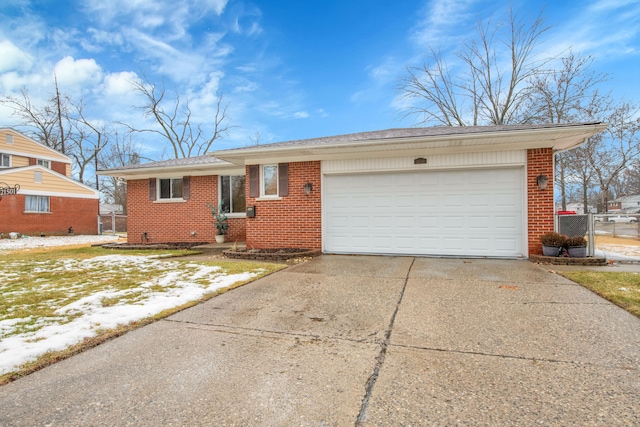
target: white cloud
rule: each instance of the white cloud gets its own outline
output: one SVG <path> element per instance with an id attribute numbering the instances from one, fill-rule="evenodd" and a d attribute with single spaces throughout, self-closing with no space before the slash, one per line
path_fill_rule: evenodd
<path id="1" fill-rule="evenodd" d="M 8 40 L 2 40 L 0 43 L 0 66 L 0 73 L 12 70 L 16 71 L 25 71 L 31 68 L 34 59 L 28 54 L 24 52 L 10 41 Z"/>
<path id="2" fill-rule="evenodd" d="M 106 74 L 104 81 L 104 94 L 110 96 L 118 96 L 128 94 L 130 94 L 133 90 L 132 82 L 140 81 L 136 73 L 129 71 Z"/>
<path id="3" fill-rule="evenodd" d="M 293 114 L 293 117 L 297 119 L 305 119 L 311 117 L 308 115 L 310 114 L 305 111 L 298 111 Z"/>
<path id="4" fill-rule="evenodd" d="M 73 88 L 80 91 L 84 87 L 89 87 L 97 85 L 101 82 L 103 77 L 101 68 L 94 59 L 81 59 L 75 60 L 72 56 L 67 56 L 61 60 L 55 65 L 54 70 L 60 86 L 66 90 Z"/>
<path id="5" fill-rule="evenodd" d="M 472 7 L 478 0 L 433 0 L 426 3 L 425 7 L 421 13 L 422 17 L 418 23 L 411 32 L 411 39 L 418 46 L 423 49 L 429 46 L 448 46 L 461 35 L 467 32 L 464 28 L 465 23 L 469 24 L 469 19 L 476 16 L 471 13 Z"/>

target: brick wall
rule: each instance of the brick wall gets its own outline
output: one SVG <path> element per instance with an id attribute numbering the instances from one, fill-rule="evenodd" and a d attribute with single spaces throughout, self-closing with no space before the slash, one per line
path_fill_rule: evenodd
<path id="1" fill-rule="evenodd" d="M 293 247 L 298 248 L 321 249 L 322 245 L 321 220 L 321 170 L 320 161 L 289 163 L 289 195 L 278 200 L 263 200 L 247 197 L 247 206 L 255 205 L 256 209 L 256 218 L 247 218 L 247 248 L 280 248 Z M 314 187 L 309 197 L 304 194 L 303 187 L 309 180 Z"/>
<path id="2" fill-rule="evenodd" d="M 94 235 L 98 233 L 97 218 L 99 207 L 99 200 L 78 198 L 50 197 L 50 213 L 24 213 L 25 207 L 25 196 L 19 194 L 15 196 L 4 196 L 0 202 L 0 233 L 16 232 L 29 235 L 59 235 L 68 234 L 69 227 L 73 227 L 75 234 L 89 234 Z"/>
<path id="3" fill-rule="evenodd" d="M 539 237 L 543 234 L 550 231 L 554 231 L 554 201 L 553 156 L 553 152 L 551 148 L 543 148 L 539 149 L 532 149 L 527 151 L 527 189 L 528 211 L 528 244 L 529 255 L 542 255 L 542 245 L 540 242 Z M 545 191 L 539 189 L 537 183 L 537 176 L 541 174 L 547 175 L 549 182 Z"/>
<path id="4" fill-rule="evenodd" d="M 128 180 L 127 185 L 127 234 L 129 243 L 144 243 L 143 233 L 147 233 L 150 243 L 215 242 L 216 230 L 211 212 L 205 203 L 209 202 L 214 205 L 218 205 L 218 185 L 217 176 L 195 176 L 190 178 L 190 199 L 183 202 L 155 202 L 149 199 L 149 180 Z M 226 236 L 226 241 L 245 241 L 245 218 L 229 218 L 229 229 Z"/>

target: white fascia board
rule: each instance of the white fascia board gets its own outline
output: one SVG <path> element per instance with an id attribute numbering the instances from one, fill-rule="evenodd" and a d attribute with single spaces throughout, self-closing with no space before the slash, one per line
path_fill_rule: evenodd
<path id="1" fill-rule="evenodd" d="M 82 183 L 57 172 L 51 169 L 46 168 L 39 165 L 34 165 L 25 167 L 13 168 L 0 170 L 0 179 L 4 176 L 9 176 L 13 173 L 32 170 L 40 171 L 44 174 L 51 174 L 63 179 L 72 184 L 83 188 L 92 192 L 94 196 L 80 195 L 74 195 L 71 193 L 57 193 L 54 195 L 64 194 L 65 197 L 95 198 L 99 198 L 100 193 L 97 190 Z M 20 194 L 28 194 L 27 190 L 23 191 L 21 190 Z"/>
<path id="2" fill-rule="evenodd" d="M 25 195 L 47 196 L 56 197 L 72 198 L 91 199 L 96 199 L 96 200 L 100 198 L 97 192 L 92 195 L 72 193 L 60 192 L 43 191 L 33 190 L 26 190 L 20 189 L 18 194 Z"/>
<path id="3" fill-rule="evenodd" d="M 103 176 L 111 176 L 131 180 L 135 180 L 153 178 L 164 178 L 182 176 L 203 176 L 226 175 L 244 175 L 245 171 L 244 167 L 238 167 L 238 165 L 228 163 L 224 165 L 203 165 L 162 167 L 144 168 L 103 171 L 98 171 L 98 175 Z"/>
<path id="4" fill-rule="evenodd" d="M 574 148 L 583 143 L 584 139 L 606 128 L 605 124 L 546 128 L 526 130 L 485 132 L 481 133 L 428 136 L 373 140 L 310 145 L 304 145 L 242 149 L 223 151 L 212 153 L 215 157 L 240 165 L 292 161 L 329 160 L 344 158 L 367 158 L 403 155 L 422 155 L 467 152 L 544 148 L 552 148 L 556 151 Z"/>

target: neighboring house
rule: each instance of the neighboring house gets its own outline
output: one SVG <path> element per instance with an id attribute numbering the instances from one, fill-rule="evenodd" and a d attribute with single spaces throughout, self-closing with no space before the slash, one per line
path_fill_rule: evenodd
<path id="1" fill-rule="evenodd" d="M 99 206 L 99 192 L 70 178 L 71 174 L 71 159 L 64 155 L 39 143 L 12 129 L 0 127 L 0 187 L 9 188 L 19 188 L 16 194 L 4 195 L 0 201 L 0 233 L 18 232 L 24 234 L 67 234 L 71 226 L 76 234 L 97 234 L 97 217 Z"/>
<path id="2" fill-rule="evenodd" d="M 566 206 L 566 210 L 575 212 L 577 214 L 581 215 L 585 214 L 584 209 L 584 204 L 580 203 L 568 203 Z M 597 209 L 591 205 L 587 205 L 587 213 L 597 213 Z M 556 208 L 556 212 L 561 211 L 563 210 L 561 205 L 557 205 Z"/>
<path id="3" fill-rule="evenodd" d="M 130 242 L 187 242 L 214 241 L 215 230 L 207 203 L 220 204 L 231 219 L 228 240 L 246 241 L 248 248 L 313 248 L 328 253 L 503 257 L 525 257 L 542 252 L 539 237 L 554 227 L 553 152 L 574 148 L 590 136 L 606 128 L 602 123 L 492 126 L 484 127 L 445 127 L 394 129 L 246 147 L 215 152 L 211 155 L 143 164 L 104 171 L 100 174 L 128 179 L 128 238 Z"/>
<path id="4" fill-rule="evenodd" d="M 607 211 L 610 213 L 636 213 L 640 212 L 640 195 L 632 195 L 618 198 L 607 203 Z"/>
<path id="5" fill-rule="evenodd" d="M 118 204 L 108 204 L 104 203 L 106 204 L 100 204 L 99 209 L 100 216 L 101 215 L 113 215 L 111 214 L 119 215 L 123 215 L 124 211 L 122 205 Z"/>

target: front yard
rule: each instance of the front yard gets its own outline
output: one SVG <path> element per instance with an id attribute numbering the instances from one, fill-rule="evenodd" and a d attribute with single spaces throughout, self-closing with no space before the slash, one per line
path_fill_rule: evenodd
<path id="1" fill-rule="evenodd" d="M 62 248 L 46 248 L 2 253 L 3 265 L 0 274 L 0 384 L 16 376 L 39 368 L 66 355 L 71 354 L 135 327 L 165 316 L 222 292 L 283 268 L 280 264 L 218 260 L 203 262 L 184 261 L 179 258 L 161 259 L 169 255 L 181 254 L 185 251 L 111 251 L 96 247 Z"/>

